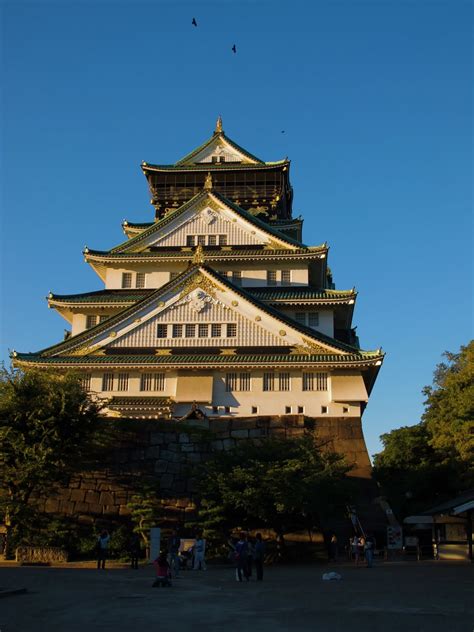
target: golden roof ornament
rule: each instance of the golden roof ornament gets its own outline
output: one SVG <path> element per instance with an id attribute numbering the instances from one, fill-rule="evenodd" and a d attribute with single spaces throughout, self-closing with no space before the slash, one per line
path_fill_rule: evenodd
<path id="1" fill-rule="evenodd" d="M 204 253 L 203 248 L 201 244 L 199 244 L 196 249 L 193 258 L 193 264 L 195 264 L 200 265 L 204 263 Z"/>
<path id="2" fill-rule="evenodd" d="M 223 133 L 222 119 L 221 115 L 219 115 L 216 122 L 215 132 L 214 133 L 216 134 Z"/>
<path id="3" fill-rule="evenodd" d="M 212 176 L 210 172 L 208 172 L 208 173 L 205 180 L 204 187 L 205 190 L 212 190 L 213 184 L 212 180 Z"/>

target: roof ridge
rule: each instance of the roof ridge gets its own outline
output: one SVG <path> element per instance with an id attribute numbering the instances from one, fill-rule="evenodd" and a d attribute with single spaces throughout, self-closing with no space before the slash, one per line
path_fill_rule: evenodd
<path id="1" fill-rule="evenodd" d="M 174 166 L 180 166 L 184 163 L 188 162 L 191 158 L 201 152 L 213 142 L 217 140 L 222 139 L 226 142 L 230 144 L 236 151 L 243 154 L 250 159 L 256 161 L 261 164 L 266 164 L 262 160 L 252 154 L 240 146 L 227 136 L 222 130 L 218 132 L 214 132 L 212 136 L 198 147 L 190 152 L 174 164 Z"/>

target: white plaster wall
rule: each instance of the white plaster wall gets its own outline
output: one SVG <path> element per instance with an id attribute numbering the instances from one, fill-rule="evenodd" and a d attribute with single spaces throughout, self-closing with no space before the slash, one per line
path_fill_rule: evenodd
<path id="1" fill-rule="evenodd" d="M 319 326 L 314 328 L 314 329 L 330 337 L 334 337 L 334 314 L 332 309 L 326 308 L 320 308 L 316 305 L 310 308 L 307 308 L 299 306 L 281 308 L 281 312 L 293 318 L 297 312 L 303 312 L 307 313 L 312 312 L 317 312 L 319 315 Z"/>

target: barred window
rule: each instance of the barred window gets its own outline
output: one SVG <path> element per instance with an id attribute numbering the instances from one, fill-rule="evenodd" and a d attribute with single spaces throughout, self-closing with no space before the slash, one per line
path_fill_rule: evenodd
<path id="1" fill-rule="evenodd" d="M 296 314 L 295 312 L 295 319 L 297 323 L 301 325 L 305 325 L 306 323 L 306 317 L 305 313 L 301 312 L 297 312 Z"/>
<path id="2" fill-rule="evenodd" d="M 241 271 L 233 271 L 232 274 L 232 281 L 235 285 L 240 286 L 241 286 L 242 282 L 242 275 Z"/>
<path id="3" fill-rule="evenodd" d="M 139 271 L 136 275 L 135 284 L 136 288 L 145 288 L 145 281 L 146 277 L 145 273 Z"/>
<path id="4" fill-rule="evenodd" d="M 183 325 L 181 324 L 173 324 L 172 331 L 173 338 L 179 338 L 183 336 Z"/>
<path id="5" fill-rule="evenodd" d="M 97 324 L 97 316 L 95 315 L 87 315 L 86 320 L 86 329 L 89 329 L 93 327 Z"/>
<path id="6" fill-rule="evenodd" d="M 267 273 L 267 285 L 270 286 L 276 286 L 276 271 L 274 270 L 268 270 Z"/>
<path id="7" fill-rule="evenodd" d="M 281 275 L 281 283 L 284 284 L 289 284 L 291 281 L 291 271 L 289 270 L 282 270 Z"/>
<path id="8" fill-rule="evenodd" d="M 108 315 L 101 314 L 99 317 L 99 323 L 101 323 L 107 320 L 110 316 Z"/>
<path id="9" fill-rule="evenodd" d="M 217 236 L 215 235 L 209 235 L 208 238 L 208 245 L 211 246 L 215 246 L 217 243 Z"/>
<path id="10" fill-rule="evenodd" d="M 120 391 L 128 391 L 129 385 L 129 374 L 127 373 L 119 373 L 118 376 L 118 385 L 117 390 Z"/>
<path id="11" fill-rule="evenodd" d="M 132 286 L 132 273 L 127 272 L 123 272 L 125 273 L 122 273 L 122 288 L 131 288 Z"/>
<path id="12" fill-rule="evenodd" d="M 187 247 L 191 247 L 194 246 L 195 242 L 195 236 L 193 235 L 187 235 L 186 238 L 186 245 Z"/>
<path id="13" fill-rule="evenodd" d="M 91 375 L 89 372 L 88 374 L 84 374 L 81 379 L 81 383 L 83 390 L 88 391 L 86 392 L 90 391 L 91 387 Z"/>
<path id="14" fill-rule="evenodd" d="M 227 245 L 227 236 L 226 234 L 222 234 L 218 236 L 219 246 Z"/>
<path id="15" fill-rule="evenodd" d="M 303 373 L 303 391 L 327 391 L 328 386 L 327 383 L 327 373 L 321 373 Z"/>
<path id="16" fill-rule="evenodd" d="M 219 271 L 218 273 L 221 275 L 225 278 L 229 277 L 228 276 L 228 271 Z"/>
<path id="17" fill-rule="evenodd" d="M 179 272 L 170 272 L 170 281 L 175 279 L 179 274 Z"/>
<path id="18" fill-rule="evenodd" d="M 227 373 L 226 376 L 226 392 L 230 392 L 238 390 L 237 389 L 237 373 Z"/>
<path id="19" fill-rule="evenodd" d="M 167 338 L 168 329 L 168 325 L 164 324 L 158 324 L 157 327 L 157 338 Z"/>
<path id="20" fill-rule="evenodd" d="M 290 374 L 287 372 L 283 373 L 279 373 L 279 391 L 289 391 L 290 389 Z"/>
<path id="21" fill-rule="evenodd" d="M 153 380 L 153 374 L 151 373 L 144 373 L 141 375 L 140 382 L 140 391 L 150 391 L 152 390 Z"/>
<path id="22" fill-rule="evenodd" d="M 102 391 L 113 391 L 114 389 L 114 374 L 112 373 L 105 373 L 103 374 L 102 385 Z"/>
<path id="23" fill-rule="evenodd" d="M 198 337 L 203 338 L 208 337 L 208 332 L 209 328 L 208 324 L 199 324 L 198 329 Z"/>
<path id="24" fill-rule="evenodd" d="M 237 332 L 237 328 L 236 324 L 232 323 L 228 324 L 227 325 L 227 337 L 235 337 Z"/>
<path id="25" fill-rule="evenodd" d="M 206 244 L 206 235 L 198 235 L 197 238 L 197 244 L 203 246 L 207 245 Z"/>
<path id="26" fill-rule="evenodd" d="M 308 323 L 309 327 L 315 327 L 319 326 L 319 313 L 317 312 L 313 312 L 308 314 Z"/>
<path id="27" fill-rule="evenodd" d="M 158 373 L 154 375 L 154 386 L 153 390 L 156 391 L 164 391 L 165 389 L 165 374 L 163 373 Z"/>
<path id="28" fill-rule="evenodd" d="M 263 391 L 274 391 L 274 373 L 272 372 L 265 372 L 263 376 Z"/>
<path id="29" fill-rule="evenodd" d="M 190 338 L 195 337 L 195 333 L 196 327 L 194 324 L 186 324 L 185 329 L 185 337 Z"/>
<path id="30" fill-rule="evenodd" d="M 241 372 L 239 378 L 240 376 L 240 391 L 249 391 L 251 390 L 250 385 L 251 387 L 250 373 L 246 372 Z"/>
<path id="31" fill-rule="evenodd" d="M 214 337 L 221 337 L 221 324 L 212 324 L 211 327 L 211 336 Z"/>

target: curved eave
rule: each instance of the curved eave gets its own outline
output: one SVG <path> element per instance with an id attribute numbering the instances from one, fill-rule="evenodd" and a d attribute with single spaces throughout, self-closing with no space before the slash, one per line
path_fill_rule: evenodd
<path id="1" fill-rule="evenodd" d="M 235 170 L 269 170 L 281 167 L 289 167 L 291 161 L 287 160 L 263 163 L 235 163 L 229 162 L 225 163 L 198 163 L 187 165 L 183 164 L 169 165 L 156 165 L 148 163 L 142 163 L 141 168 L 145 175 L 150 172 L 177 172 L 202 171 L 207 172 Z"/>
<path id="2" fill-rule="evenodd" d="M 18 367 L 34 366 L 43 368 L 52 367 L 67 369 L 72 367 L 91 368 L 99 367 L 104 368 L 119 368 L 125 366 L 129 368 L 137 368 L 161 366 L 170 370 L 184 367 L 200 369 L 204 368 L 233 367 L 248 368 L 271 367 L 280 367 L 305 368 L 312 367 L 332 369 L 345 368 L 358 368 L 379 367 L 383 364 L 384 354 L 369 357 L 358 356 L 289 354 L 285 356 L 247 356 L 227 355 L 206 357 L 200 356 L 180 356 L 164 355 L 148 356 L 59 356 L 46 358 L 32 354 L 17 354 L 13 359 L 13 364 Z"/>

